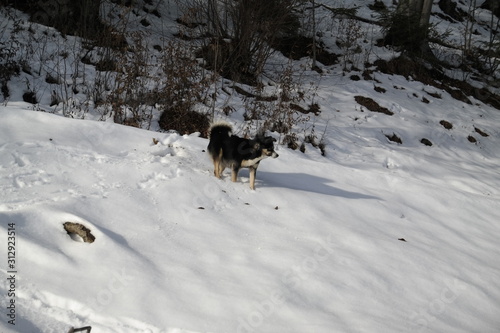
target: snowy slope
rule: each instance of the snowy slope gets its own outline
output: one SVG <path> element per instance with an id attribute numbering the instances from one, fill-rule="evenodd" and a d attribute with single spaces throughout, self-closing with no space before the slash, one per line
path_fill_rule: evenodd
<path id="1" fill-rule="evenodd" d="M 248 188 L 248 173 L 242 172 L 239 183 L 215 179 L 205 150 L 207 139 L 146 131 L 110 123 L 68 119 L 54 115 L 26 110 L 27 105 L 13 103 L 0 107 L 0 187 L 0 239 L 7 240 L 8 224 L 16 224 L 16 326 L 9 325 L 5 316 L 0 323 L 2 332 L 65 332 L 71 327 L 92 326 L 92 332 L 495 332 L 499 329 L 500 291 L 500 251 L 497 242 L 500 232 L 499 183 L 498 112 L 481 104 L 459 113 L 460 104 L 447 96 L 428 105 L 412 99 L 411 89 L 422 92 L 414 83 L 406 82 L 406 91 L 397 90 L 381 95 L 360 83 L 343 85 L 343 90 L 321 92 L 322 105 L 331 105 L 320 116 L 328 121 L 326 158 L 312 147 L 304 154 L 278 146 L 280 158 L 263 161 L 257 175 L 256 192 Z M 352 98 L 361 91 L 397 112 L 392 117 L 359 109 Z M 72 241 L 61 225 L 67 221 L 84 223 L 97 238 L 93 244 Z M 468 143 L 465 135 L 477 125 L 490 134 L 477 144 Z M 387 140 L 383 132 L 395 130 L 403 139 L 402 146 Z M 446 130 L 438 123 L 441 116 L 454 123 L 454 129 Z M 417 142 L 423 134 L 435 143 L 431 148 Z M 3 264 L 0 277 L 5 281 L 9 274 Z M 0 253 L 5 264 L 8 250 L 3 246 Z M 1 298 L 1 306 L 5 312 L 9 298 Z M 380 76 L 380 80 L 401 80 L 405 79 Z M 9 287 L 3 283 L 1 293 L 6 295 Z"/>
<path id="2" fill-rule="evenodd" d="M 309 144 L 305 154 L 278 145 L 279 158 L 261 162 L 254 192 L 249 189 L 248 172 L 242 170 L 239 182 L 231 183 L 228 171 L 222 181 L 213 176 L 212 165 L 205 151 L 208 141 L 199 137 L 149 131 L 103 122 L 71 119 L 31 109 L 62 113 L 60 106 L 49 107 L 51 90 L 59 88 L 46 84 L 44 74 L 53 72 L 65 62 L 51 55 L 79 46 L 79 41 L 23 20 L 21 50 L 49 49 L 31 68 L 43 68 L 38 77 L 24 72 L 9 82 L 10 96 L 0 107 L 0 244 L 0 288 L 1 332 L 67 332 L 70 327 L 92 326 L 92 332 L 246 332 L 283 333 L 377 332 L 500 332 L 500 223 L 500 149 L 500 112 L 472 98 L 472 105 L 455 100 L 448 93 L 407 78 L 374 73 L 374 80 L 355 81 L 340 66 L 324 67 L 323 76 L 301 69 L 299 73 L 304 85 L 317 84 L 315 99 L 322 113 L 303 126 L 325 139 L 326 157 Z M 177 29 L 178 5 L 168 1 L 159 11 L 173 22 L 148 17 L 156 31 L 148 42 L 154 45 Z M 229 105 L 235 109 L 229 120 L 240 130 L 244 103 L 236 93 L 229 95 L 220 90 L 216 109 Z M 66 221 L 83 223 L 97 239 L 91 244 L 73 241 L 62 228 Z M 394 113 L 390 116 L 372 112 L 354 102 L 357 95 L 371 98 Z M 324 42 L 335 49 L 336 26 L 328 28 L 330 13 L 323 11 Z M 28 85 L 44 95 L 36 106 L 19 102 Z M 386 49 L 370 48 L 370 60 L 391 58 Z M 15 232 L 15 258 L 9 269 L 8 237 Z M 371 17 L 364 1 L 344 1 L 346 6 L 362 5 L 359 15 Z M 90 83 L 96 74 L 94 66 L 78 64 Z M 96 119 L 103 118 L 91 108 L 72 116 Z M 270 68 L 289 61 L 278 54 L 271 57 Z M 381 33 L 372 27 L 362 38 L 373 41 Z M 15 325 L 9 324 L 10 302 L 15 301 Z M 402 145 L 387 140 L 393 133 L 402 139 Z M 74 100 L 87 101 L 81 88 Z M 448 130 L 439 123 L 444 119 L 454 126 Z M 428 147 L 419 142 L 425 137 L 434 144 Z M 294 63 L 297 68 L 311 60 L 303 59 Z M 385 93 L 375 91 L 383 86 Z"/>

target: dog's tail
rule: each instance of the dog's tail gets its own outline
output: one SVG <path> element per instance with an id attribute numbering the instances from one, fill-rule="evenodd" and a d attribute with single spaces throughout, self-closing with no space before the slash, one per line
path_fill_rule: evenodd
<path id="1" fill-rule="evenodd" d="M 212 124 L 210 128 L 210 138 L 211 142 L 213 140 L 217 141 L 227 139 L 232 133 L 232 127 L 229 123 L 225 122 L 219 122 Z"/>
<path id="2" fill-rule="evenodd" d="M 207 148 L 208 152 L 213 160 L 216 161 L 220 159 L 222 155 L 222 149 L 225 141 L 231 136 L 232 132 L 232 127 L 229 123 L 223 122 L 218 122 L 211 125 L 210 130 L 210 139 L 209 144 Z"/>

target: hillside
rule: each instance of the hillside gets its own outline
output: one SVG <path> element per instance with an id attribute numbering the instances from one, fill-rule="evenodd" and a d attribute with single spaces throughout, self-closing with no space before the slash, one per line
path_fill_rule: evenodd
<path id="1" fill-rule="evenodd" d="M 308 114 L 294 127 L 301 144 L 306 135 L 313 135 L 313 144 L 305 142 L 303 152 L 287 148 L 280 133 L 268 132 L 278 140 L 278 159 L 263 160 L 257 174 L 256 191 L 249 190 L 248 172 L 242 170 L 239 181 L 232 184 L 228 170 L 222 180 L 216 179 L 206 151 L 208 140 L 196 133 L 183 135 L 158 128 L 159 110 L 154 110 L 142 129 L 117 124 L 96 105 L 80 108 L 88 99 L 83 88 L 73 95 L 74 110 L 61 103 L 50 106 L 50 91 L 58 88 L 41 74 L 22 72 L 8 81 L 10 95 L 0 106 L 0 236 L 2 240 L 0 278 L 9 282 L 0 286 L 2 312 L 0 332 L 66 332 L 72 327 L 92 326 L 92 332 L 415 332 L 497 332 L 500 326 L 500 250 L 496 243 L 500 235 L 500 172 L 499 111 L 482 96 L 467 96 L 469 102 L 458 99 L 448 88 L 422 82 L 413 77 L 382 72 L 373 65 L 363 69 L 321 65 L 322 75 L 309 69 L 310 58 L 290 61 L 278 52 L 267 63 L 264 94 L 273 94 L 280 87 L 272 70 L 292 66 L 303 90 L 309 93 L 302 106 L 317 103 L 321 112 Z M 216 88 L 216 118 L 231 122 L 238 134 L 253 130 L 261 123 L 245 121 L 249 98 L 241 94 L 253 88 L 221 79 Z M 22 30 L 25 45 L 43 39 L 48 49 L 69 48 L 81 42 L 42 26 L 32 25 L 32 29 Z M 171 17 L 163 36 L 154 35 L 146 42 L 153 45 L 177 28 L 175 7 L 169 3 L 157 8 L 162 17 Z M 66 222 L 82 223 L 96 238 L 91 244 L 69 236 L 62 226 Z M 374 47 L 367 56 L 372 60 L 388 60 L 399 55 L 390 49 Z M 27 85 L 37 88 L 38 103 L 22 101 Z M 88 83 L 98 76 L 93 65 L 80 65 Z M 466 82 L 480 90 L 486 86 L 494 97 L 495 88 L 472 78 Z M 43 59 L 43 70 L 62 63 L 55 57 Z M 322 39 L 335 52 L 335 37 Z M 373 12 L 361 10 L 356 14 L 369 19 Z M 160 27 L 160 21 L 149 15 L 151 26 Z M 449 70 L 450 77 L 463 75 L 457 70 Z M 209 110 L 211 105 L 197 105 L 200 110 Z M 370 29 L 373 39 L 381 33 Z M 87 84 L 82 80 L 76 85 L 81 89 Z"/>

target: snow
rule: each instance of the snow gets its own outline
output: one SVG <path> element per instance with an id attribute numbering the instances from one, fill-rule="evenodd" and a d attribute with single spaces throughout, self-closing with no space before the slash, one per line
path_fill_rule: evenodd
<path id="1" fill-rule="evenodd" d="M 499 120 L 498 112 L 483 105 L 460 112 L 460 104 L 447 97 L 428 106 L 411 97 L 411 82 L 402 94 L 398 89 L 389 99 L 375 92 L 370 94 L 397 113 L 393 117 L 355 109 L 351 92 L 368 94 L 367 88 L 354 85 L 336 93 L 321 90 L 322 105 L 334 105 L 342 111 L 324 108 L 322 116 L 332 119 L 328 125 L 326 158 L 310 146 L 306 154 L 279 147 L 280 158 L 262 161 L 254 192 L 248 188 L 248 173 L 242 172 L 239 183 L 231 183 L 229 173 L 221 181 L 213 176 L 211 163 L 204 150 L 208 142 L 195 134 L 188 136 L 142 130 L 111 123 L 69 119 L 46 113 L 29 111 L 24 103 L 13 103 L 0 107 L 1 176 L 0 239 L 7 239 L 7 224 L 16 223 L 16 326 L 1 322 L 3 331 L 28 332 L 57 332 L 90 324 L 95 332 L 391 332 L 414 331 L 496 332 L 500 326 L 497 314 L 500 307 L 498 224 L 499 219 L 498 134 L 493 124 Z M 84 223 L 97 238 L 93 244 L 72 241 L 61 225 L 67 221 Z M 463 137 L 473 122 L 490 134 L 474 146 Z M 394 128 L 403 140 L 402 146 L 388 141 L 382 133 Z M 440 116 L 451 120 L 456 128 L 448 131 L 436 122 Z M 425 132 L 435 144 L 429 148 L 415 140 Z M 7 257 L 5 246 L 1 248 L 3 258 Z M 2 268 L 3 281 L 9 274 Z M 5 310 L 8 299 L 0 301 Z M 1 293 L 8 294 L 4 284 Z"/>
<path id="2" fill-rule="evenodd" d="M 278 145 L 279 158 L 262 160 L 256 178 L 256 190 L 250 190 L 248 171 L 241 171 L 238 182 L 232 183 L 228 169 L 222 180 L 214 177 L 211 161 L 205 151 L 208 141 L 195 135 L 182 135 L 127 127 L 109 122 L 68 118 L 45 112 L 35 112 L 32 105 L 20 101 L 24 85 L 20 77 L 9 83 L 13 95 L 0 106 L 0 236 L 0 280 L 0 294 L 8 296 L 13 285 L 15 295 L 0 298 L 0 332 L 66 332 L 72 327 L 92 326 L 92 332 L 160 332 L 164 333 L 281 332 L 498 332 L 500 328 L 500 246 L 500 176 L 499 111 L 472 98 L 472 105 L 457 101 L 446 92 L 400 76 L 375 73 L 376 81 L 353 81 L 339 69 L 330 67 L 320 79 L 315 72 L 303 71 L 300 75 L 318 85 L 315 101 L 321 106 L 321 114 L 309 123 L 325 141 L 326 157 L 309 144 L 304 154 Z M 91 244 L 73 240 L 62 227 L 65 221 L 83 223 L 97 239 Z M 237 110 L 228 119 L 241 134 L 242 101 L 222 94 L 216 104 L 229 104 Z M 391 116 L 372 112 L 354 102 L 356 95 L 369 97 L 395 113 Z M 8 268 L 8 237 L 15 226 L 15 267 Z M 9 324 L 8 305 L 15 300 L 15 325 Z M 389 141 L 386 136 L 395 134 L 402 139 L 402 145 Z M 450 131 L 440 125 L 441 119 L 453 123 Z M 432 147 L 420 143 L 422 137 L 432 141 Z M 374 86 L 385 87 L 386 93 L 375 92 Z M 484 137 L 475 132 L 476 127 L 490 136 Z M 468 142 L 468 135 L 476 137 L 477 143 Z M 51 110 L 41 101 L 40 110 Z M 15 274 L 15 285 L 7 279 Z M 277 54 L 271 61 L 283 61 Z"/>

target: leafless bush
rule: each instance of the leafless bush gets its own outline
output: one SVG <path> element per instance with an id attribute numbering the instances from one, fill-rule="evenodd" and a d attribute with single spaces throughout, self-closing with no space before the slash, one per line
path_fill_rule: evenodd
<path id="1" fill-rule="evenodd" d="M 318 115 L 320 111 L 319 105 L 313 101 L 316 94 L 317 84 L 313 83 L 308 87 L 303 81 L 302 73 L 293 67 L 293 63 L 291 61 L 279 74 L 276 79 L 276 82 L 271 91 L 266 91 L 264 85 L 256 85 L 253 96 L 245 98 L 245 107 L 246 111 L 244 117 L 247 122 L 247 127 L 255 127 L 262 130 L 268 130 L 279 133 L 281 143 L 294 150 L 308 143 L 313 144 L 314 147 L 324 150 L 324 134 L 321 138 L 321 142 L 318 142 L 314 131 L 314 126 L 311 127 L 307 125 L 313 115 L 310 114 Z"/>
<path id="2" fill-rule="evenodd" d="M 211 0 L 207 1 L 195 0 L 179 0 L 184 10 L 182 21 L 196 30 L 203 43 L 200 54 L 205 60 L 209 68 L 234 81 L 254 84 L 258 75 L 262 72 L 265 62 L 274 51 L 272 47 L 274 39 L 282 34 L 295 33 L 300 25 L 294 10 L 301 1 L 297 0 L 265 0 L 245 1 Z"/>
<path id="3" fill-rule="evenodd" d="M 109 54 L 101 59 L 101 72 L 116 70 L 114 77 L 114 85 L 109 93 L 106 97 L 106 104 L 111 107 L 113 114 L 114 122 L 137 127 L 143 127 L 144 123 L 149 123 L 151 119 L 151 109 L 155 103 L 155 99 L 153 86 L 156 79 L 150 72 L 151 66 L 148 62 L 149 56 L 149 51 L 144 42 L 144 36 L 140 33 L 133 33 L 131 37 L 133 45 L 128 51 L 122 50 L 117 50 Z M 97 82 L 98 86 L 107 82 Z"/>
<path id="4" fill-rule="evenodd" d="M 169 130 L 173 129 L 183 134 L 185 133 L 200 132 L 202 136 L 206 137 L 209 125 L 209 119 L 208 115 L 196 112 L 195 107 L 198 103 L 205 103 L 207 98 L 207 93 L 211 83 L 213 82 L 213 75 L 206 72 L 202 69 L 193 55 L 192 49 L 181 41 L 175 40 L 170 40 L 164 48 L 161 61 L 162 76 L 158 90 L 158 104 L 160 104 L 161 115 L 159 124 L 162 129 Z"/>
<path id="5" fill-rule="evenodd" d="M 114 80 L 114 86 L 107 96 L 105 104 L 111 108 L 115 122 L 138 127 L 149 128 L 155 112 L 161 113 L 159 120 L 159 127 L 165 130 L 175 130 L 183 134 L 187 133 L 200 132 L 202 136 L 206 136 L 209 124 L 208 115 L 196 112 L 196 104 L 206 102 L 208 89 L 212 81 L 212 76 L 201 68 L 193 55 L 192 47 L 180 40 L 170 40 L 162 48 L 159 65 L 150 63 L 150 51 L 144 43 L 142 34 L 136 33 L 131 38 L 134 51 L 122 52 L 114 57 L 117 70 L 113 76 Z M 103 84 L 107 84 L 105 78 Z"/>
<path id="6" fill-rule="evenodd" d="M 483 50 L 481 57 L 483 60 L 484 66 L 488 74 L 494 74 L 500 67 L 500 34 L 497 33 L 500 31 L 500 17 L 495 17 L 493 10 L 491 11 L 490 26 L 490 34 L 487 42 L 484 43 L 482 48 Z M 500 8 L 499 4 L 496 6 Z"/>
<path id="7" fill-rule="evenodd" d="M 363 48 L 359 43 L 360 39 L 367 33 L 361 27 L 360 21 L 350 18 L 341 18 L 338 20 L 337 33 L 337 46 L 343 51 L 342 56 L 344 70 L 348 70 L 350 66 L 358 67 L 359 62 L 362 58 Z"/>
<path id="8" fill-rule="evenodd" d="M 7 86 L 7 83 L 12 76 L 19 74 L 20 70 L 20 65 L 18 56 L 18 52 L 20 48 L 19 42 L 16 40 L 15 35 L 11 33 L 8 21 L 0 23 L 0 90 L 5 100 L 9 97 L 10 93 Z M 14 17 L 8 9 L 4 7 L 0 7 L 1 14 L 9 17 L 12 22 L 13 20 L 13 30 L 18 30 L 21 20 Z"/>

